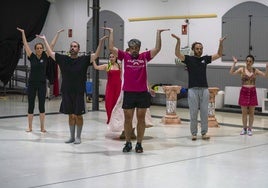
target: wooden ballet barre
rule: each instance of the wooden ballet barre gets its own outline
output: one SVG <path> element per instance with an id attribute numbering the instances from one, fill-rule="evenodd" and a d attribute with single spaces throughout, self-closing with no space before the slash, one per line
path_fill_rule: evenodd
<path id="1" fill-rule="evenodd" d="M 215 14 L 200 14 L 198 15 L 189 15 L 173 16 L 165 16 L 149 17 L 132 18 L 127 19 L 131 22 L 140 21 L 146 21 L 157 20 L 161 20 L 178 19 L 192 19 L 209 18 L 215 18 L 218 16 Z"/>

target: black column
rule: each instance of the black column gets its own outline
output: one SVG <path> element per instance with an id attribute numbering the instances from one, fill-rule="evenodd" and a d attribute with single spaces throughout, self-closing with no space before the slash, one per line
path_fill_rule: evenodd
<path id="1" fill-rule="evenodd" d="M 99 4 L 99 0 L 93 0 L 93 28 L 92 34 L 93 38 L 92 40 L 93 42 L 93 49 L 96 51 L 98 45 L 99 37 L 99 11 L 100 9 Z M 92 75 L 93 80 L 93 84 L 92 101 L 92 110 L 94 111 L 99 110 L 99 72 L 93 69 L 93 77 Z M 99 59 L 98 60 L 97 58 L 96 63 L 99 64 Z"/>

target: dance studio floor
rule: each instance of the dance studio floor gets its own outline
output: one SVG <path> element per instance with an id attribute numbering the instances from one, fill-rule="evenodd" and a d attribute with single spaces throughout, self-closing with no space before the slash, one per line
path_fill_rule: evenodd
<path id="1" fill-rule="evenodd" d="M 183 122 L 178 125 L 165 125 L 161 123 L 161 119 L 165 114 L 165 106 L 151 106 L 151 113 L 153 117 L 154 126 L 146 129 L 143 145 L 144 153 L 138 154 L 133 151 L 129 153 L 122 153 L 124 141 L 118 139 L 120 133 L 110 132 L 106 125 L 106 115 L 103 102 L 100 103 L 100 111 L 92 111 L 91 103 L 87 103 L 88 113 L 84 115 L 84 126 L 82 134 L 82 143 L 78 145 L 63 143 L 69 138 L 68 120 L 67 116 L 58 113 L 60 99 L 55 98 L 46 101 L 46 125 L 47 133 L 40 133 L 39 120 L 37 116 L 34 117 L 33 132 L 29 133 L 25 132 L 27 125 L 27 99 L 19 95 L 7 95 L 0 98 L 0 152 L 0 188 L 27 188 L 31 187 L 54 188 L 163 188 L 253 188 L 268 188 L 268 116 L 262 115 L 255 117 L 253 136 L 240 136 L 241 127 L 241 113 L 216 112 L 216 117 L 220 125 L 220 128 L 209 128 L 210 141 L 203 141 L 199 136 L 197 141 L 192 141 L 189 129 L 189 119 L 188 108 L 178 108 L 177 113 Z M 132 144 L 135 145 L 135 139 Z"/>

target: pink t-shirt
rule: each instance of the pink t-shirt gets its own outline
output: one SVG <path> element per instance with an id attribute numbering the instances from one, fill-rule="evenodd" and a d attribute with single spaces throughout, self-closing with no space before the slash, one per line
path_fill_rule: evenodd
<path id="1" fill-rule="evenodd" d="M 124 91 L 133 92 L 141 92 L 148 91 L 147 86 L 147 62 L 148 62 L 152 59 L 150 53 L 150 51 L 142 52 L 144 53 L 139 54 L 138 59 L 132 59 L 131 55 L 127 52 L 120 50 L 118 50 L 118 59 L 124 63 L 123 66 L 124 70 L 123 71 L 124 74 L 123 79 L 123 86 L 122 90 Z"/>

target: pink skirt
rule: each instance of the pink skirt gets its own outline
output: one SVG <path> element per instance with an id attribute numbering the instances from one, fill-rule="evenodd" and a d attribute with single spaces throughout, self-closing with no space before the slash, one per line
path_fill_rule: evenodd
<path id="1" fill-rule="evenodd" d="M 257 96 L 256 87 L 250 87 L 250 88 L 242 86 L 241 90 L 240 91 L 239 102 L 237 103 L 241 106 L 256 106 L 258 105 Z"/>

